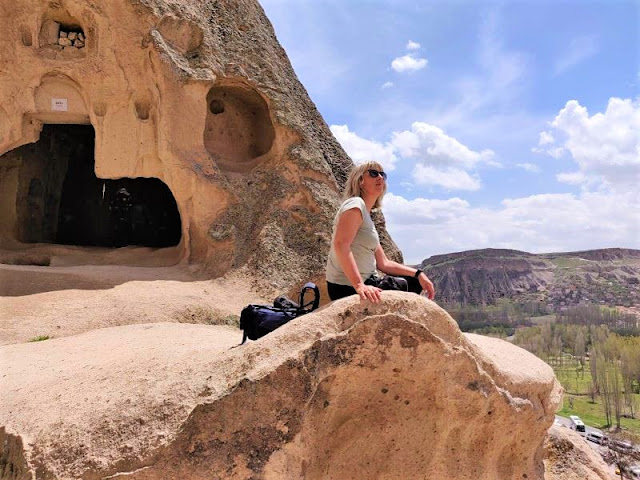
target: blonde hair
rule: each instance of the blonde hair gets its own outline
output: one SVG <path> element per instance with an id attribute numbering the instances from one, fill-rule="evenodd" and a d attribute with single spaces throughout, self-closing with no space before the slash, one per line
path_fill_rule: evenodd
<path id="1" fill-rule="evenodd" d="M 361 184 L 363 180 L 363 177 L 369 169 L 374 169 L 379 171 L 383 171 L 383 167 L 377 162 L 373 161 L 370 161 L 354 166 L 350 173 L 346 183 L 345 189 L 343 193 L 343 200 L 353 197 L 362 197 L 361 192 Z M 384 184 L 384 188 L 382 193 L 376 200 L 372 208 L 376 209 L 381 207 L 382 198 L 386 194 L 387 188 L 387 184 L 385 180 Z"/>

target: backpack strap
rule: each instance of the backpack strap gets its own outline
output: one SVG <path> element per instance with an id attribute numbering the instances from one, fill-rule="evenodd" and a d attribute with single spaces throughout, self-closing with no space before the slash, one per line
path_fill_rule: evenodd
<path id="1" fill-rule="evenodd" d="M 299 309 L 300 313 L 308 313 L 318 308 L 320 300 L 320 294 L 319 289 L 315 283 L 311 282 L 307 282 L 301 290 L 299 300 Z M 314 299 L 306 304 L 304 302 L 304 298 L 307 291 L 313 291 L 314 295 Z M 310 306 L 312 307 L 310 309 L 306 308 Z"/>

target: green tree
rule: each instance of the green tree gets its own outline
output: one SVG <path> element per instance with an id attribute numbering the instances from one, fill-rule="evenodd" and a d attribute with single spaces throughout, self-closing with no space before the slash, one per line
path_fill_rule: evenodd
<path id="1" fill-rule="evenodd" d="M 583 328 L 577 328 L 576 330 L 574 349 L 574 355 L 578 360 L 582 368 L 584 368 L 585 361 L 586 345 L 586 341 L 585 334 Z"/>
<path id="2" fill-rule="evenodd" d="M 638 370 L 640 369 L 640 338 L 626 338 L 622 340 L 623 344 L 620 353 L 620 370 L 624 392 L 624 401 L 626 409 L 633 419 L 637 411 L 637 402 L 635 394 L 637 379 L 640 373 Z"/>

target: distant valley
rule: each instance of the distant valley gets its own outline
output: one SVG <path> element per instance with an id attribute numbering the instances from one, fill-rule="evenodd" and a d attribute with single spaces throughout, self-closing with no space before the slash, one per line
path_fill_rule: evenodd
<path id="1" fill-rule="evenodd" d="M 520 303 L 536 302 L 545 305 L 549 313 L 561 311 L 573 306 L 598 304 L 603 306 L 616 307 L 622 312 L 640 316 L 640 250 L 613 248 L 578 252 L 537 254 L 505 249 L 485 249 L 433 256 L 423 261 L 420 265 L 434 282 L 437 290 L 437 299 L 443 303 L 464 306 L 485 306 L 496 305 L 502 299 L 507 299 Z"/>

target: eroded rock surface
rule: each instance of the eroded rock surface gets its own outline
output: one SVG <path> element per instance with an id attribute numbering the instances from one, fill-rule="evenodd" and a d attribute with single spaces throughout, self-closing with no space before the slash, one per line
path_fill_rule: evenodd
<path id="1" fill-rule="evenodd" d="M 20 0 L 0 3 L 2 70 L 0 77 L 0 247 L 12 250 L 4 261 L 23 264 L 32 258 L 21 249 L 36 244 L 173 247 L 173 262 L 190 261 L 216 276 L 244 266 L 278 288 L 287 287 L 321 273 L 329 246 L 332 219 L 339 202 L 339 193 L 352 162 L 334 138 L 297 77 L 258 1 L 110 0 L 105 2 Z M 51 251 L 40 249 L 37 255 L 54 264 Z M 130 194 L 125 203 L 116 200 L 122 187 Z"/>
<path id="2" fill-rule="evenodd" d="M 608 472 L 608 468 L 600 456 L 586 443 L 585 439 L 578 434 L 564 427 L 553 425 L 550 429 L 545 444 L 545 480 L 609 480 L 613 478 Z"/>
<path id="3" fill-rule="evenodd" d="M 17 471 L 36 472 L 36 478 L 101 478 L 125 472 L 133 479 L 179 478 L 184 479 L 353 479 L 372 478 L 543 479 L 543 442 L 561 397 L 561 389 L 550 368 L 534 356 L 504 341 L 463 334 L 445 311 L 423 297 L 397 292 L 383 292 L 382 304 L 359 303 L 356 297 L 343 299 L 318 312 L 302 317 L 260 340 L 234 349 L 241 335 L 233 328 L 169 324 L 136 325 L 98 330 L 76 336 L 42 342 L 1 347 L 0 427 L 4 427 L 3 459 L 10 459 Z"/>
<path id="4" fill-rule="evenodd" d="M 503 297 L 522 302 L 540 302 L 557 311 L 586 303 L 601 303 L 613 306 L 629 307 L 635 312 L 640 301 L 640 250 L 615 248 L 577 252 L 537 254 L 505 249 L 481 249 L 430 257 L 421 263 L 421 267 L 427 270 L 436 287 L 439 299 L 451 303 L 483 305 L 494 304 Z"/>

